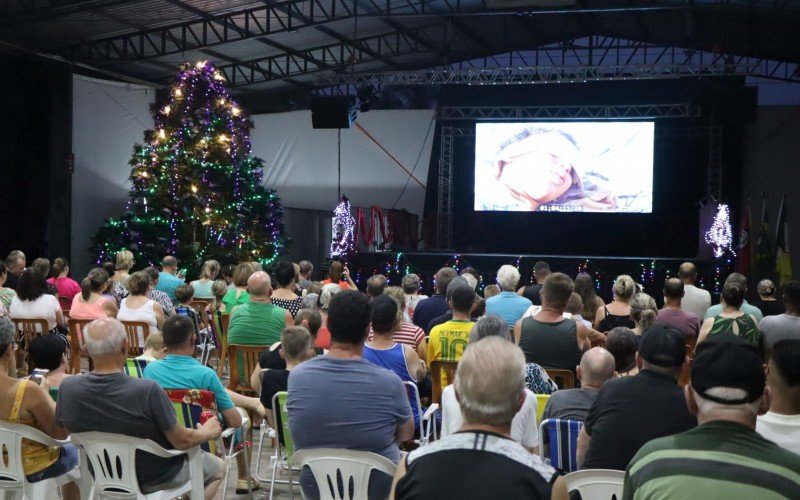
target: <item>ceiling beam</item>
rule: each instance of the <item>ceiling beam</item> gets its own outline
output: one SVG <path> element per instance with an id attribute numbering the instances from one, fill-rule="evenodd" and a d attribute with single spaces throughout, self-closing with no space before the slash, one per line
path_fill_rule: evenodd
<path id="1" fill-rule="evenodd" d="M 99 8 L 108 7 L 126 3 L 132 3 L 136 0 L 0 0 L 0 26 L 32 21 L 38 21 L 48 18 L 67 15 Z"/>

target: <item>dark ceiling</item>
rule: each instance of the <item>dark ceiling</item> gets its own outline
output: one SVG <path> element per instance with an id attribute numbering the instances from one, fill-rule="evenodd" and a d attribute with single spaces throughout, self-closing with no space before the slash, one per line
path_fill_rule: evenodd
<path id="1" fill-rule="evenodd" d="M 713 54 L 743 56 L 791 64 L 781 79 L 800 82 L 796 64 L 800 61 L 800 1 L 697 0 L 647 1 L 619 0 L 263 0 L 0 0 L 0 50 L 38 53 L 58 57 L 75 64 L 76 71 L 100 73 L 123 80 L 165 85 L 184 61 L 211 60 L 241 96 L 274 96 L 311 90 L 321 85 L 319 77 L 326 74 L 394 72 L 455 65 L 464 61 L 484 61 L 495 66 L 501 63 L 487 56 L 536 50 L 559 43 L 563 56 L 575 48 L 571 41 L 597 36 L 653 46 L 700 50 Z M 595 49 L 599 56 L 608 56 L 608 47 Z M 580 48 L 592 61 L 592 47 Z"/>

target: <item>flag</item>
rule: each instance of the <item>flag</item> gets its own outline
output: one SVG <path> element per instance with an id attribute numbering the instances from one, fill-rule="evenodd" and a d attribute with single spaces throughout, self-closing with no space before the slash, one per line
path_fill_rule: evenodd
<path id="1" fill-rule="evenodd" d="M 777 222 L 775 243 L 776 247 L 776 258 L 775 269 L 778 281 L 778 286 L 781 287 L 787 282 L 792 279 L 792 267 L 789 250 L 788 222 L 786 212 L 786 195 L 784 191 L 783 199 L 780 206 Z"/>
<path id="2" fill-rule="evenodd" d="M 756 279 L 752 282 L 767 278 L 771 278 L 775 267 L 775 256 L 770 239 L 770 229 L 767 210 L 765 194 L 762 192 L 762 220 L 759 232 L 756 246 L 755 267 Z"/>
<path id="3" fill-rule="evenodd" d="M 749 276 L 751 269 L 751 238 L 750 221 L 751 217 L 750 208 L 750 200 L 749 194 L 746 196 L 745 207 L 742 213 L 738 243 L 738 252 L 737 271 L 745 276 Z"/>

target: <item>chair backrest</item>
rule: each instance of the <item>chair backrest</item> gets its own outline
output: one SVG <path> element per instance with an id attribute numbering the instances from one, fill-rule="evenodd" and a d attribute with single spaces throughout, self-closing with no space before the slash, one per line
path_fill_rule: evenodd
<path id="1" fill-rule="evenodd" d="M 578 436 L 584 422 L 579 421 L 556 419 L 548 419 L 541 422 L 539 429 L 539 453 L 541 458 L 549 459 L 551 466 L 565 472 L 571 472 L 577 470 L 577 460 L 576 456 Z"/>
<path id="2" fill-rule="evenodd" d="M 59 295 L 58 298 L 59 304 L 63 312 L 64 311 L 68 311 L 71 307 L 72 300 L 68 297 Z"/>
<path id="3" fill-rule="evenodd" d="M 205 313 L 206 307 L 211 303 L 211 299 L 193 299 L 190 304 L 191 307 L 195 309 L 198 313 L 198 320 L 200 323 L 201 328 L 208 327 L 208 317 Z"/>
<path id="4" fill-rule="evenodd" d="M 589 469 L 572 472 L 564 476 L 568 491 L 578 490 L 584 499 L 609 500 L 620 500 L 622 497 L 625 471 L 603 469 Z"/>
<path id="5" fill-rule="evenodd" d="M 59 444 L 57 442 L 40 431 L 26 425 L 0 420 L 0 449 L 6 457 L 0 461 L 0 491 L 20 489 L 24 486 L 25 475 L 23 463 L 22 438 L 47 445 Z"/>
<path id="6" fill-rule="evenodd" d="M 184 427 L 195 430 L 200 422 L 200 416 L 203 411 L 208 411 L 217 416 L 218 411 L 213 391 L 196 389 L 164 389 L 175 410 L 178 423 Z M 201 449 L 213 454 L 218 455 L 220 451 L 215 439 L 201 445 Z"/>
<path id="7" fill-rule="evenodd" d="M 292 464 L 301 467 L 308 466 L 313 474 L 318 486 L 321 500 L 347 500 L 364 499 L 368 497 L 368 488 L 370 473 L 375 469 L 391 476 L 395 474 L 396 465 L 382 456 L 368 452 L 340 449 L 320 448 L 299 450 L 294 455 Z"/>
<path id="8" fill-rule="evenodd" d="M 23 338 L 27 347 L 33 337 L 40 335 L 49 331 L 47 319 L 41 318 L 12 318 L 16 328 L 20 335 L 20 338 Z"/>
<path id="9" fill-rule="evenodd" d="M 80 372 L 81 364 L 81 357 L 88 357 L 88 355 L 85 351 L 83 339 L 83 329 L 91 320 L 70 319 L 68 321 L 69 340 L 70 344 L 71 368 L 72 373 L 76 374 Z"/>
<path id="10" fill-rule="evenodd" d="M 415 414 L 417 418 L 415 424 L 418 428 L 420 422 L 418 421 L 422 414 L 422 406 L 418 388 L 415 382 L 407 381 L 403 381 L 404 385 L 406 389 L 407 396 L 412 409 L 412 414 Z"/>
<path id="11" fill-rule="evenodd" d="M 143 353 L 144 347 L 144 343 L 149 335 L 150 330 L 150 326 L 147 322 L 141 321 L 122 321 L 128 338 L 128 354 L 132 356 L 137 356 Z"/>
<path id="12" fill-rule="evenodd" d="M 453 361 L 444 361 L 438 360 L 431 363 L 432 391 L 432 399 L 434 403 L 441 404 L 441 394 L 444 387 L 448 383 L 455 383 L 455 372 L 459 362 Z"/>
<path id="13" fill-rule="evenodd" d="M 143 372 L 147 365 L 148 361 L 144 359 L 127 358 L 126 362 L 123 366 L 123 370 L 126 375 L 136 378 L 143 378 Z"/>
<path id="14" fill-rule="evenodd" d="M 537 407 L 536 422 L 538 426 L 541 422 L 544 411 L 549 400 L 550 396 L 549 394 L 536 394 Z"/>
<path id="15" fill-rule="evenodd" d="M 277 432 L 279 433 L 279 445 L 286 451 L 287 459 L 291 463 L 291 458 L 295 452 L 295 448 L 289 425 L 289 419 L 287 407 L 288 392 L 284 391 L 279 391 L 272 397 L 272 414 L 276 421 Z"/>
<path id="16" fill-rule="evenodd" d="M 575 383 L 575 379 L 574 375 L 571 370 L 552 368 L 544 368 L 550 378 L 551 379 L 556 382 L 560 389 L 570 389 L 574 388 Z"/>
<path id="17" fill-rule="evenodd" d="M 263 346 L 239 345 L 228 345 L 228 352 L 230 367 L 229 389 L 235 392 L 253 396 L 256 393 L 250 385 L 250 375 L 258 365 L 259 357 L 262 352 L 269 347 Z"/>

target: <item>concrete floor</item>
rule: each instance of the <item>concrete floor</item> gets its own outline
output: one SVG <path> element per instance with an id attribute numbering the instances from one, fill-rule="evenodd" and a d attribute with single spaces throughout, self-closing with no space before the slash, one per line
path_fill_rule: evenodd
<path id="1" fill-rule="evenodd" d="M 264 479 L 268 480 L 271 476 L 272 466 L 272 458 L 274 454 L 274 449 L 271 445 L 270 440 L 266 439 L 262 452 L 259 471 L 259 476 Z M 244 494 L 240 495 L 235 493 L 237 478 L 237 469 L 235 463 L 230 470 L 228 481 L 228 492 L 224 499 L 243 499 L 250 498 L 250 495 Z M 286 500 L 290 499 L 288 485 L 284 484 L 275 484 L 273 495 L 273 499 Z M 252 493 L 252 498 L 256 499 L 269 498 L 269 482 L 262 482 L 260 484 L 260 489 Z M 251 476 L 255 478 L 257 450 L 258 442 L 258 434 L 255 433 L 253 441 L 253 451 L 251 467 Z M 288 480 L 288 474 L 284 468 L 279 466 L 276 478 L 282 480 Z M 301 500 L 301 496 L 299 488 L 295 482 L 294 491 L 294 500 Z M 298 481 L 296 471 L 293 475 L 294 482 Z M 222 498 L 222 492 L 221 488 L 217 498 Z"/>

